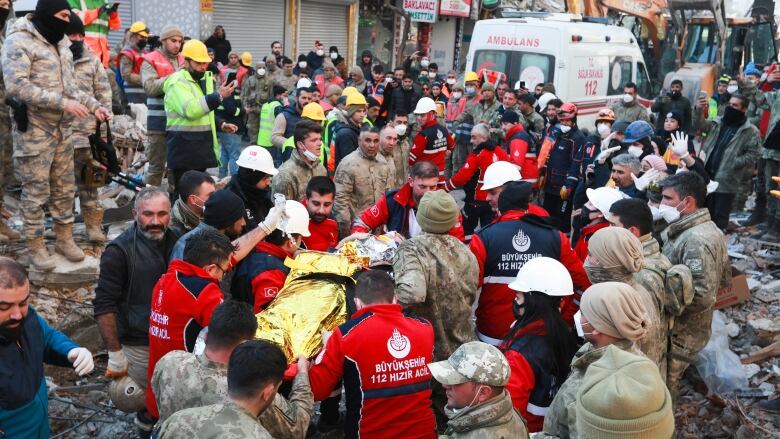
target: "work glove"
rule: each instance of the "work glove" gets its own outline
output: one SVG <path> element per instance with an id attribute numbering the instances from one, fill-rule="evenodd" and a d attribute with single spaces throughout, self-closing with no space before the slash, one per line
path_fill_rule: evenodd
<path id="1" fill-rule="evenodd" d="M 596 161 L 598 161 L 598 163 L 603 165 L 609 157 L 617 151 L 621 149 L 621 145 L 616 145 L 618 146 L 611 147 L 604 150 L 596 157 Z"/>
<path id="2" fill-rule="evenodd" d="M 608 149 L 612 139 L 614 138 L 615 134 L 616 133 L 610 133 L 606 138 L 602 140 L 600 149 L 602 152 Z"/>
<path id="3" fill-rule="evenodd" d="M 684 132 L 671 133 L 672 143 L 672 149 L 674 153 L 678 155 L 681 160 L 689 155 L 688 148 L 688 137 Z"/>
<path id="4" fill-rule="evenodd" d="M 127 375 L 128 369 L 128 362 L 122 350 L 116 351 L 109 351 L 108 354 L 109 358 L 107 368 L 105 374 L 106 378 L 120 378 Z"/>
<path id="5" fill-rule="evenodd" d="M 560 189 L 560 193 L 559 193 L 561 200 L 565 201 L 566 200 L 568 199 L 570 191 L 569 190 L 566 186 L 564 186 Z"/>
<path id="6" fill-rule="evenodd" d="M 650 169 L 641 176 L 643 177 L 637 177 L 634 173 L 630 173 L 635 186 L 639 191 L 643 191 L 652 183 L 659 181 L 664 175 L 659 171 L 655 169 Z"/>
<path id="7" fill-rule="evenodd" d="M 285 212 L 284 208 L 280 208 L 276 206 L 271 208 L 264 220 L 258 225 L 268 236 L 277 228 L 281 218 Z"/>
<path id="8" fill-rule="evenodd" d="M 77 347 L 70 350 L 67 355 L 68 360 L 71 362 L 76 373 L 81 376 L 91 373 L 94 368 L 94 364 L 91 352 L 85 348 L 81 347 Z"/>

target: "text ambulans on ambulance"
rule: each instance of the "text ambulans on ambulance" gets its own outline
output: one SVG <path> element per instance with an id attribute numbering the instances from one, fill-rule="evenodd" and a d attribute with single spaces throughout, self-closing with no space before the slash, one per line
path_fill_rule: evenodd
<path id="1" fill-rule="evenodd" d="M 583 21 L 580 16 L 568 14 L 547 14 L 542 16 L 480 20 L 475 25 L 467 57 L 467 70 L 473 70 L 483 78 L 496 78 L 496 72 L 502 72 L 511 86 L 520 81 L 532 92 L 536 84 L 550 82 L 555 85 L 557 96 L 565 102 L 574 102 L 579 109 L 578 126 L 589 129 L 593 127 L 598 110 L 608 106 L 622 97 L 624 85 L 629 82 L 637 83 L 640 104 L 649 107 L 653 93 L 643 56 L 632 33 L 626 28 L 606 24 Z"/>

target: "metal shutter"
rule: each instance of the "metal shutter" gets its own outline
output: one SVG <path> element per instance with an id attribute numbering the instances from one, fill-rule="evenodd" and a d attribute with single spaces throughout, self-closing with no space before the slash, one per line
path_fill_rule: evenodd
<path id="1" fill-rule="evenodd" d="M 294 61 L 300 53 L 307 54 L 311 51 L 314 41 L 319 40 L 322 44 L 327 55 L 329 47 L 334 45 L 338 47 L 339 53 L 345 56 L 348 48 L 348 8 L 343 1 L 338 4 L 331 4 L 307 0 L 302 0 L 300 12 L 298 47 L 299 53 L 293 57 Z"/>
<path id="2" fill-rule="evenodd" d="M 121 20 L 122 28 L 117 30 L 111 30 L 108 37 L 109 43 L 109 48 L 113 49 L 115 47 L 120 44 L 123 38 L 125 29 L 130 28 L 134 21 L 133 6 L 132 0 L 125 0 L 121 2 L 120 1 L 118 10 Z"/>
<path id="3" fill-rule="evenodd" d="M 284 43 L 285 22 L 285 0 L 215 0 L 212 20 L 213 26 L 222 25 L 233 50 L 239 53 L 246 51 L 250 52 L 255 63 L 271 52 L 271 43 L 276 40 Z"/>

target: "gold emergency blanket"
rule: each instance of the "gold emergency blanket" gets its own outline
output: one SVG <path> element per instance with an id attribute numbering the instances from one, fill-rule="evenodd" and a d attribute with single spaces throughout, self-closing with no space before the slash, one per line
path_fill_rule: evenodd
<path id="1" fill-rule="evenodd" d="M 303 355 L 310 359 L 322 349 L 322 331 L 331 331 L 347 320 L 346 288 L 348 283 L 354 283 L 354 278 L 361 269 L 360 265 L 350 262 L 349 258 L 337 255 L 310 251 L 301 251 L 294 260 L 288 257 L 284 264 L 291 268 L 283 288 L 267 308 L 256 315 L 258 323 L 257 338 L 270 341 L 281 347 L 289 363 L 296 361 L 298 356 Z"/>

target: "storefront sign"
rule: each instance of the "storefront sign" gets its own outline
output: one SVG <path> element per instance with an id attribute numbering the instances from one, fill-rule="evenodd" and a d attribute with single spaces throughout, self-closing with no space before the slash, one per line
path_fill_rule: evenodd
<path id="1" fill-rule="evenodd" d="M 404 0 L 403 5 L 404 10 L 410 14 L 411 21 L 432 23 L 436 21 L 438 0 Z"/>
<path id="2" fill-rule="evenodd" d="M 214 10 L 213 5 L 213 0 L 200 0 L 200 11 L 203 13 L 213 13 Z"/>
<path id="3" fill-rule="evenodd" d="M 439 14 L 443 16 L 469 17 L 471 8 L 472 0 L 441 0 Z"/>

